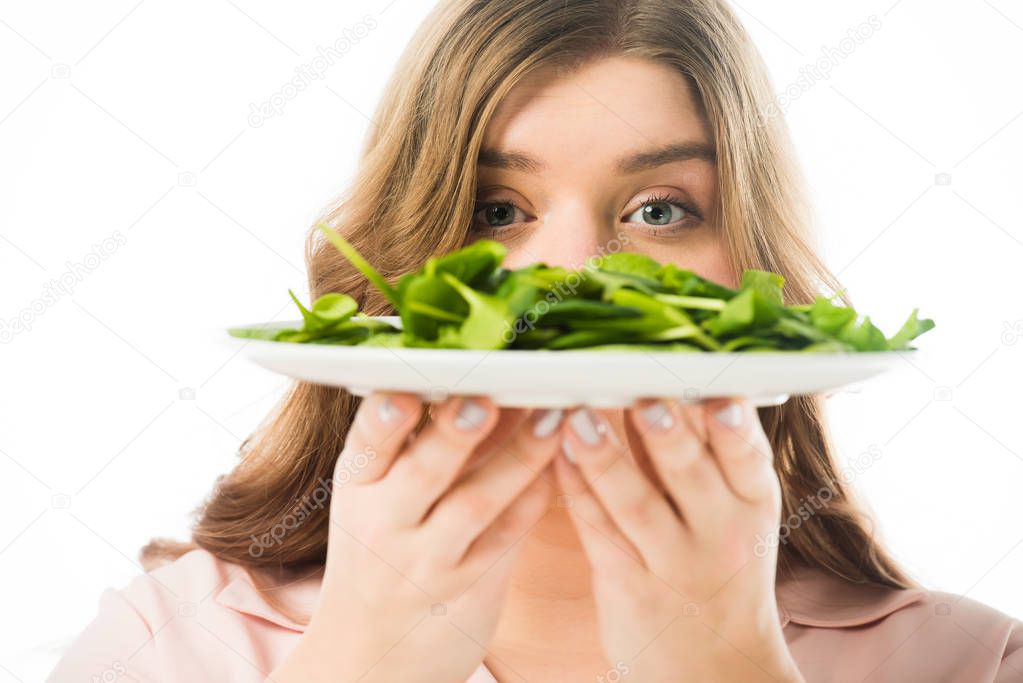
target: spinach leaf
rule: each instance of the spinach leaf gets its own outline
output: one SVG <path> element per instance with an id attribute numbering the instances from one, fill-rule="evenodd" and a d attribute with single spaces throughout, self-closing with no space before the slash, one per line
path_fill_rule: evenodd
<path id="1" fill-rule="evenodd" d="M 767 351 L 860 352 L 913 349 L 909 343 L 935 326 L 931 319 L 919 319 L 915 308 L 898 332 L 888 339 L 867 316 L 820 294 L 811 301 L 785 305 L 783 275 L 749 268 L 743 271 L 738 290 L 715 283 L 673 263 L 662 264 L 643 254 L 626 252 L 604 255 L 578 271 L 536 262 L 513 270 L 501 266 L 508 250 L 499 242 L 480 239 L 458 250 L 427 258 L 420 269 L 403 274 L 393 287 L 340 235 L 321 224 L 325 236 L 394 306 L 402 322 L 401 329 L 359 313 L 355 300 L 343 293 L 325 293 L 307 309 L 289 289 L 289 294 L 302 315 L 302 329 L 267 329 L 266 325 L 228 328 L 233 336 L 257 340 L 390 347 L 487 349 L 606 350 L 761 352 Z"/>
<path id="2" fill-rule="evenodd" d="M 400 310 L 401 304 L 396 292 L 380 273 L 375 270 L 357 251 L 350 243 L 327 226 L 321 223 L 317 226 L 334 246 L 359 270 L 366 276 L 368 280 L 376 286 L 396 310 Z"/>
<path id="3" fill-rule="evenodd" d="M 910 349 L 909 342 L 925 332 L 933 328 L 935 324 L 932 320 L 928 319 L 921 320 L 917 319 L 918 309 L 914 308 L 909 317 L 899 331 L 888 340 L 888 345 L 890 349 L 897 350 Z"/>

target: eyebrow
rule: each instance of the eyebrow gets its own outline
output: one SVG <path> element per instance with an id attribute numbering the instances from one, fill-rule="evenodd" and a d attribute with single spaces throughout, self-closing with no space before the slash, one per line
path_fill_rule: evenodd
<path id="1" fill-rule="evenodd" d="M 631 153 L 618 159 L 613 167 L 621 175 L 630 174 L 671 163 L 693 159 L 698 159 L 714 163 L 716 159 L 716 152 L 712 146 L 701 142 L 689 141 L 682 141 L 643 151 Z M 535 174 L 547 168 L 545 163 L 524 153 L 510 150 L 504 151 L 484 147 L 479 153 L 477 164 L 499 169 L 515 170 Z"/>

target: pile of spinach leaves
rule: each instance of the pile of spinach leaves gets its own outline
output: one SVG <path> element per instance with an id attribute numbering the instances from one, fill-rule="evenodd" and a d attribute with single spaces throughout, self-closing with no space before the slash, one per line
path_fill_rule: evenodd
<path id="1" fill-rule="evenodd" d="M 344 239 L 325 225 L 318 226 L 335 247 L 379 289 L 401 317 L 402 329 L 363 314 L 352 297 L 341 293 L 326 293 L 307 308 L 289 291 L 303 318 L 302 329 L 229 328 L 232 336 L 288 342 L 371 346 L 479 349 L 734 351 L 775 351 L 846 352 L 912 350 L 911 341 L 935 326 L 931 319 L 919 319 L 915 308 L 899 331 L 887 338 L 868 318 L 819 294 L 811 304 L 784 305 L 782 276 L 773 272 L 745 269 L 738 290 L 722 286 L 670 263 L 664 265 L 644 255 L 624 251 L 593 258 L 581 271 L 535 263 L 515 270 L 501 267 L 507 249 L 499 242 L 483 239 L 448 254 L 429 258 L 420 270 L 405 274 L 392 286 Z"/>

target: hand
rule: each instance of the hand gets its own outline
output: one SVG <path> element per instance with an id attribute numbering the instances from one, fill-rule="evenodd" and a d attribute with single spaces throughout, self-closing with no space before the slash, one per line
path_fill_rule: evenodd
<path id="1" fill-rule="evenodd" d="M 424 406 L 409 394 L 375 395 L 366 398 L 359 407 L 334 471 L 325 571 L 318 604 L 307 629 L 289 658 L 270 677 L 275 681 L 465 681 L 486 655 L 482 645 L 492 639 L 516 552 L 508 550 L 549 510 L 553 486 L 544 475 L 559 446 L 560 411 L 499 410 L 488 398 L 451 399 L 433 409 L 430 420 L 418 435 L 410 437 Z"/>
<path id="2" fill-rule="evenodd" d="M 753 408 L 745 399 L 715 399 L 701 405 L 647 400 L 626 411 L 624 435 L 611 425 L 608 414 L 582 409 L 573 412 L 564 425 L 566 450 L 577 462 L 558 457 L 554 465 L 560 486 L 571 497 L 569 512 L 591 565 L 602 643 L 608 662 L 627 667 L 630 679 L 645 681 L 802 681 L 782 634 L 774 591 L 777 548 L 758 558 L 755 542 L 778 528 L 782 500 L 771 447 Z M 727 406 L 732 425 L 716 420 L 713 413 Z"/>

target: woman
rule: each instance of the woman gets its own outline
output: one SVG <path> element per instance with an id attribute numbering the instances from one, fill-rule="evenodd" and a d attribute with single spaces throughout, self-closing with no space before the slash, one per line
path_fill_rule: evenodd
<path id="1" fill-rule="evenodd" d="M 746 400 L 646 401 L 629 410 L 500 410 L 485 398 L 448 399 L 427 407 L 410 394 L 374 395 L 362 401 L 333 388 L 296 383 L 269 420 L 242 444 L 240 465 L 220 481 L 202 510 L 190 544 L 154 542 L 144 550 L 145 561 L 172 560 L 101 598 L 100 612 L 53 672 L 52 681 L 116 674 L 143 680 L 320 681 L 781 681 L 1023 681 L 1023 623 L 968 599 L 926 591 L 914 583 L 879 544 L 833 462 L 819 397 L 794 397 L 784 405 L 753 410 Z M 409 46 L 376 114 L 352 191 L 323 217 L 392 279 L 435 255 L 484 236 L 507 244 L 509 268 L 537 260 L 577 268 L 596 252 L 617 249 L 642 252 L 734 286 L 743 267 L 780 272 L 792 303 L 840 287 L 813 252 L 784 122 L 774 112 L 765 66 L 725 2 L 714 0 L 443 0 Z M 394 311 L 315 230 L 306 250 L 312 298 L 331 291 L 350 292 L 371 315 Z"/>

